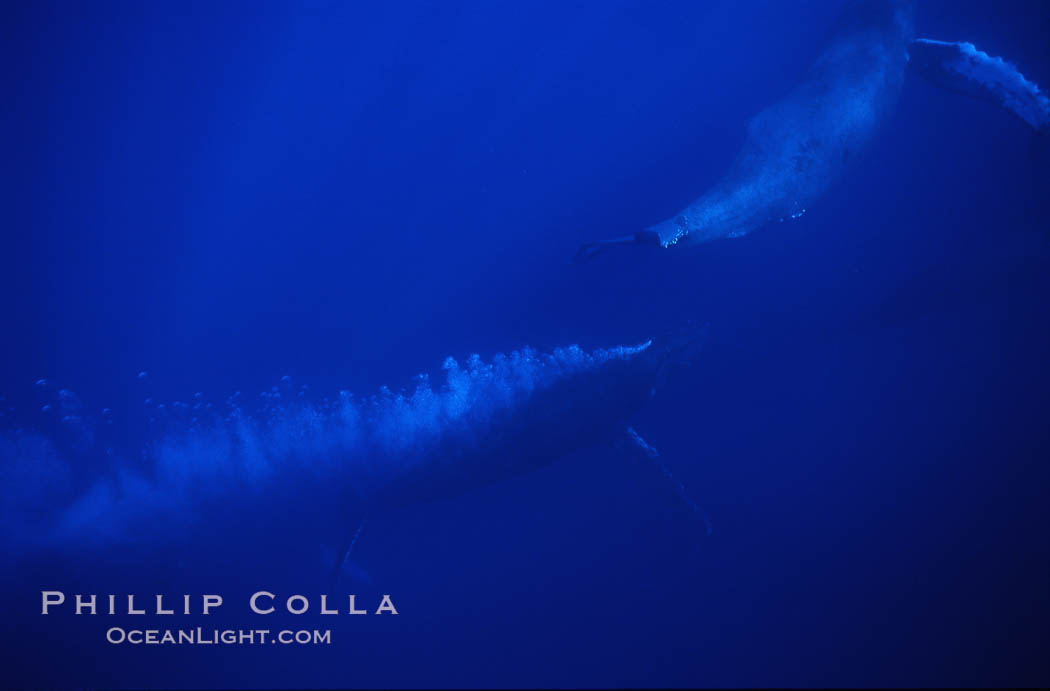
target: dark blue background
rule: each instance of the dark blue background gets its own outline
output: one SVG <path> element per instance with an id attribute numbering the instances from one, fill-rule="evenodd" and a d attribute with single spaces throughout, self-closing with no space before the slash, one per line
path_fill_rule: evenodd
<path id="1" fill-rule="evenodd" d="M 400 1 L 367 4 L 317 1 L 292 3 L 40 3 L 5 10 L 2 32 L 5 93 L 0 393 L 26 409 L 38 376 L 78 392 L 90 409 L 133 410 L 144 394 L 137 372 L 149 370 L 148 395 L 164 399 L 262 390 L 284 375 L 323 391 L 400 386 L 451 354 L 637 342 L 693 316 L 712 323 L 712 341 L 701 363 L 670 384 L 635 425 L 711 513 L 716 532 L 702 541 L 657 476 L 601 450 L 518 481 L 404 513 L 370 528 L 358 551 L 378 584 L 397 595 L 402 617 L 349 625 L 331 649 L 118 649 L 99 644 L 103 624 L 70 619 L 41 623 L 32 578 L 6 587 L 5 658 L 18 657 L 15 680 L 131 686 L 414 685 L 1038 685 L 1050 682 L 1048 468 L 1050 239 L 1049 158 L 1023 123 L 993 106 L 937 90 L 913 75 L 871 152 L 801 220 L 693 251 L 617 254 L 580 267 L 568 262 L 579 243 L 650 226 L 690 202 L 729 165 L 750 116 L 787 91 L 817 52 L 842 3 L 596 1 L 527 3 Z M 1014 61 L 1031 80 L 1050 86 L 1050 6 L 1036 0 L 988 3 L 922 2 L 916 20 L 920 36 L 965 41 Z M 193 575 L 218 590 L 244 573 Z M 105 583 L 106 562 L 86 566 Z"/>

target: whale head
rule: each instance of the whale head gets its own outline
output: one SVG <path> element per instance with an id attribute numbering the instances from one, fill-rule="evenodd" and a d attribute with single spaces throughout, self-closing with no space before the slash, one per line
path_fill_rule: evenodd
<path id="1" fill-rule="evenodd" d="M 655 375 L 650 395 L 655 396 L 656 392 L 664 387 L 669 380 L 680 373 L 682 369 L 690 366 L 698 360 L 709 339 L 710 331 L 710 324 L 691 321 L 654 339 L 646 354 L 655 368 Z"/>

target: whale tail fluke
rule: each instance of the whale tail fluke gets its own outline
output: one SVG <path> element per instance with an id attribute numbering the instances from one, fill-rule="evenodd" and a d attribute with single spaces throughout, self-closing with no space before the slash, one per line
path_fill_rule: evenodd
<path id="1" fill-rule="evenodd" d="M 596 242 L 586 243 L 580 246 L 573 258 L 573 263 L 582 263 L 593 259 L 603 253 L 611 247 L 619 245 L 637 245 L 657 247 L 661 247 L 661 241 L 659 236 L 656 232 L 648 230 L 636 232 L 632 235 Z"/>

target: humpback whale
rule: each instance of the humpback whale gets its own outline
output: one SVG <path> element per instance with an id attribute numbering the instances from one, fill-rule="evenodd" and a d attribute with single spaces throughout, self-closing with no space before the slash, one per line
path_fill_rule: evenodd
<path id="1" fill-rule="evenodd" d="M 355 528 L 337 553 L 341 556 L 332 569 L 332 584 L 337 581 L 341 568 L 361 534 L 366 517 L 376 512 L 453 496 L 475 488 L 541 468 L 572 453 L 595 447 L 615 447 L 653 465 L 667 478 L 678 497 L 701 522 L 707 535 L 713 531 L 708 517 L 666 467 L 657 452 L 631 425 L 631 421 L 663 385 L 674 367 L 693 363 L 707 340 L 708 326 L 690 326 L 635 346 L 596 351 L 588 356 L 577 348 L 563 349 L 549 356 L 526 355 L 538 367 L 530 385 L 504 399 L 505 403 L 491 410 L 465 410 L 459 415 L 470 424 L 448 427 L 446 433 L 398 458 L 384 458 L 378 473 L 361 479 L 348 503 L 347 517 L 360 517 L 356 522 L 348 519 L 343 524 Z M 496 386 L 502 399 L 507 384 L 501 375 L 487 381 L 488 374 L 470 376 L 481 387 L 469 397 L 485 401 L 488 387 Z M 461 376 L 458 367 L 452 366 L 450 378 Z"/>
<path id="2" fill-rule="evenodd" d="M 670 218 L 629 236 L 584 244 L 573 259 L 585 261 L 616 245 L 642 245 L 666 248 L 704 243 L 717 239 L 741 237 L 769 223 L 800 217 L 840 176 L 877 133 L 878 126 L 896 104 L 907 72 L 915 70 L 936 84 L 998 103 L 1044 133 L 1050 122 L 1050 106 L 1045 95 L 1010 64 L 977 50 L 973 45 L 914 38 L 912 3 L 908 0 L 861 0 L 851 3 L 839 18 L 831 38 L 799 84 L 782 100 L 765 108 L 748 123 L 746 140 L 724 177 L 695 201 Z"/>
<path id="3" fill-rule="evenodd" d="M 575 345 L 542 354 L 527 347 L 485 362 L 476 354 L 462 364 L 449 357 L 444 364 L 445 382 L 436 388 L 422 375 L 413 390 L 397 393 L 385 388 L 372 396 L 359 398 L 342 391 L 337 400 L 314 401 L 296 396 L 280 396 L 279 386 L 265 396 L 260 410 L 231 397 L 229 411 L 202 403 L 190 407 L 157 404 L 154 413 L 170 415 L 162 430 L 111 472 L 98 472 L 73 491 L 65 492 L 51 516 L 27 515 L 22 534 L 1 536 L 13 551 L 109 548 L 138 540 L 184 542 L 195 531 L 231 535 L 265 532 L 264 521 L 295 521 L 300 533 L 315 535 L 318 544 L 336 548 L 335 576 L 361 533 L 364 518 L 409 505 L 444 498 L 541 468 L 573 453 L 595 447 L 619 448 L 655 467 L 672 480 L 674 491 L 710 530 L 705 516 L 663 465 L 658 454 L 630 424 L 677 368 L 694 360 L 706 342 L 707 326 L 692 325 L 636 345 L 585 351 Z M 0 433 L 0 467 L 40 468 L 41 444 L 7 443 Z M 56 471 L 50 467 L 39 479 L 41 492 L 50 491 Z M 87 459 L 66 457 L 64 465 L 81 466 Z M 17 485 L 22 494 L 33 484 L 30 477 Z M 4 507 L 21 506 L 7 501 L 10 487 L 2 495 Z"/>

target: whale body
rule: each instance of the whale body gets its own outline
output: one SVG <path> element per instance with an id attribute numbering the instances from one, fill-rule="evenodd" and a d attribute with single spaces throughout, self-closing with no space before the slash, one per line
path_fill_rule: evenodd
<path id="1" fill-rule="evenodd" d="M 694 326 L 635 345 L 585 351 L 575 345 L 545 353 L 525 348 L 484 361 L 475 354 L 462 364 L 449 357 L 444 364 L 444 383 L 435 387 L 422 375 L 413 389 L 399 393 L 386 389 L 365 398 L 341 392 L 337 400 L 319 401 L 267 393 L 261 409 L 250 408 L 232 396 L 230 411 L 201 402 L 181 416 L 185 405 L 157 405 L 155 414 L 169 416 L 141 450 L 102 473 L 86 449 L 84 458 L 62 452 L 49 439 L 26 432 L 0 433 L 0 476 L 20 479 L 1 493 L 7 525 L 21 526 L 16 531 L 0 532 L 0 541 L 10 553 L 61 552 L 72 547 L 101 551 L 137 542 L 182 544 L 198 533 L 233 536 L 272 532 L 293 519 L 299 534 L 313 535 L 319 545 L 341 543 L 339 555 L 346 555 L 364 516 L 462 493 L 544 467 L 577 451 L 616 444 L 655 461 L 655 452 L 629 425 L 677 363 L 690 363 L 704 345 L 707 329 Z M 97 471 L 77 483 L 66 467 L 93 466 Z"/>
<path id="2" fill-rule="evenodd" d="M 911 2 L 891 0 L 868 0 L 851 4 L 839 19 L 832 37 L 800 83 L 784 99 L 765 108 L 748 125 L 746 140 L 727 174 L 715 186 L 675 216 L 647 229 L 665 247 L 743 236 L 768 222 L 800 216 L 841 174 L 872 138 L 901 93 L 908 60 L 907 48 L 913 37 Z"/>
<path id="3" fill-rule="evenodd" d="M 668 366 L 687 359 L 703 344 L 703 330 L 682 340 L 664 339 L 586 353 L 575 347 L 557 350 L 548 356 L 527 351 L 489 365 L 474 360 L 465 371 L 452 361 L 446 364 L 450 385 L 447 392 L 458 392 L 455 397 L 446 397 L 443 404 L 451 409 L 439 430 L 406 447 L 401 440 L 390 437 L 394 444 L 352 480 L 362 502 L 373 507 L 388 508 L 445 498 L 509 477 L 535 470 L 579 450 L 618 442 L 632 419 L 650 401 Z M 426 392 L 418 403 L 406 398 L 402 404 L 427 407 L 431 394 Z M 528 380 L 514 384 L 515 372 L 524 374 Z"/>
<path id="4" fill-rule="evenodd" d="M 742 236 L 770 222 L 797 218 L 839 178 L 856 156 L 871 140 L 898 99 L 906 72 L 914 70 L 941 87 L 995 103 L 1026 121 L 1043 140 L 1050 134 L 1050 98 L 1005 60 L 987 55 L 968 42 L 950 42 L 914 37 L 912 2 L 908 0 L 860 0 L 850 4 L 838 22 L 831 38 L 802 81 L 785 98 L 761 111 L 748 125 L 746 140 L 728 172 L 713 187 L 673 217 L 625 237 L 583 244 L 573 260 L 586 261 L 619 244 L 668 248 Z"/>

